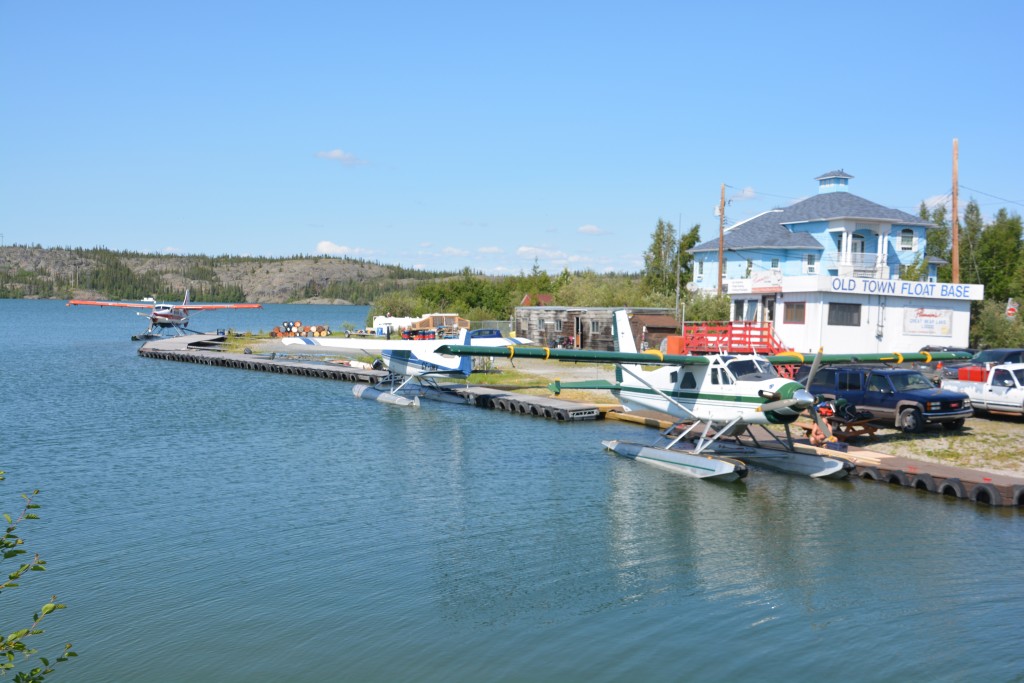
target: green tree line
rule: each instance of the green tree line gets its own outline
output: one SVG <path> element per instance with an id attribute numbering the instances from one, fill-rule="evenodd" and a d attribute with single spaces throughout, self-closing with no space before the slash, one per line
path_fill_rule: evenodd
<path id="1" fill-rule="evenodd" d="M 967 204 L 958 223 L 958 261 L 960 282 L 983 284 L 985 288 L 985 300 L 972 303 L 970 344 L 979 348 L 1024 347 L 1024 326 L 1019 315 L 1013 319 L 1006 316 L 1007 301 L 1012 299 L 1020 303 L 1024 298 L 1024 248 L 1022 244 L 1022 221 L 1020 215 L 1001 207 L 989 222 L 985 221 L 978 203 L 972 198 Z M 939 282 L 952 282 L 952 225 L 945 204 L 929 210 L 923 201 L 918 212 L 921 218 L 937 225 L 942 229 L 928 231 L 926 250 L 926 256 L 942 259 L 946 263 L 938 267 Z M 916 279 L 914 271 L 904 276 L 908 279 Z M 918 269 L 925 267 L 920 263 L 916 265 Z"/>

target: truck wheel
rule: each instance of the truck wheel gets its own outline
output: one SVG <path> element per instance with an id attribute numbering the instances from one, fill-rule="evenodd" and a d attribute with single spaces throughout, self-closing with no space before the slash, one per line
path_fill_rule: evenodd
<path id="1" fill-rule="evenodd" d="M 950 431 L 958 430 L 962 428 L 965 422 L 963 418 L 951 421 L 942 423 L 943 429 Z"/>
<path id="2" fill-rule="evenodd" d="M 907 433 L 920 433 L 924 427 L 924 422 L 920 410 L 916 408 L 908 408 L 901 412 L 899 416 L 899 426 L 901 430 Z"/>

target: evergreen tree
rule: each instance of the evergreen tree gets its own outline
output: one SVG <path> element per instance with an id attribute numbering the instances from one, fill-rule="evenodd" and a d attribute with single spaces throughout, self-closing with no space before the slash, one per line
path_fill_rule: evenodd
<path id="1" fill-rule="evenodd" d="M 927 270 L 927 257 L 934 257 L 944 260 L 947 264 L 938 266 L 937 277 L 940 282 L 950 282 L 952 278 L 951 249 L 951 229 L 947 222 L 947 209 L 944 203 L 934 208 L 930 215 L 929 220 L 940 228 L 928 230 L 927 234 L 925 255 L 926 259 L 925 266 Z"/>
<path id="2" fill-rule="evenodd" d="M 986 299 L 998 302 L 1004 302 L 1015 292 L 1020 290 L 1020 285 L 1013 280 L 1018 270 L 1021 248 L 1022 225 L 1020 215 L 1010 215 L 1005 208 L 1001 208 L 997 213 L 993 222 L 984 228 L 978 240 L 976 248 L 980 282 L 986 286 Z"/>
<path id="3" fill-rule="evenodd" d="M 680 270 L 680 280 L 683 286 L 693 280 L 693 255 L 688 251 L 700 242 L 700 224 L 695 224 L 691 228 L 685 235 L 681 233 L 677 252 L 678 258 L 678 266 Z"/>
<path id="4" fill-rule="evenodd" d="M 675 229 L 672 223 L 659 219 L 655 229 L 651 236 L 651 243 L 649 247 L 644 253 L 644 270 L 642 274 L 645 286 L 652 292 L 665 294 L 674 293 L 676 280 L 675 273 L 677 250 L 678 246 L 676 242 Z"/>
<path id="5" fill-rule="evenodd" d="M 981 275 L 976 252 L 984 226 L 984 222 L 978 203 L 972 198 L 966 206 L 961 224 L 958 231 L 959 243 L 959 253 L 960 281 L 966 283 L 982 283 Z"/>

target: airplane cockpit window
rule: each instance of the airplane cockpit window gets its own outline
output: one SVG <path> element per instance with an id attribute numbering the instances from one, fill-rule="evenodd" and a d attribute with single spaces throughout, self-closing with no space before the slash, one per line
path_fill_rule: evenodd
<path id="1" fill-rule="evenodd" d="M 711 384 L 721 384 L 726 385 L 733 384 L 734 380 L 726 368 L 711 368 Z"/>
<path id="2" fill-rule="evenodd" d="M 697 387 L 696 380 L 693 373 L 686 370 L 683 375 L 682 380 L 680 384 L 680 389 L 694 389 Z"/>
<path id="3" fill-rule="evenodd" d="M 728 363 L 727 367 L 737 380 L 759 380 L 776 378 L 778 375 L 773 365 L 766 360 L 760 359 L 749 359 L 743 359 L 735 360 Z"/>

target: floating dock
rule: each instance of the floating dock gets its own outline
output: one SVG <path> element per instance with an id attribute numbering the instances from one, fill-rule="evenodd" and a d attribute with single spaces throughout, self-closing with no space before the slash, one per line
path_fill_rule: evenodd
<path id="1" fill-rule="evenodd" d="M 253 354 L 228 352 L 220 350 L 227 338 L 219 335 L 190 335 L 148 342 L 139 347 L 138 354 L 142 357 L 206 365 L 370 384 L 376 384 L 390 374 L 384 370 L 367 369 L 319 360 L 304 360 L 276 354 Z M 535 396 L 481 386 L 450 385 L 450 390 L 465 398 L 469 405 L 563 421 L 595 420 L 601 417 L 601 409 L 597 405 L 568 401 L 542 396 Z"/>
<path id="2" fill-rule="evenodd" d="M 883 454 L 849 445 L 846 451 L 839 453 L 797 442 L 800 450 L 817 450 L 823 454 L 839 455 L 857 465 L 855 473 L 863 479 L 910 488 L 995 507 L 1024 507 L 1024 478 Z M 219 335 L 190 335 L 147 342 L 137 352 L 143 357 L 215 366 L 372 384 L 376 384 L 389 374 L 383 370 L 368 369 L 318 360 L 306 360 L 272 354 L 231 353 L 221 350 L 226 337 Z M 607 417 L 665 430 L 670 424 L 661 413 L 621 413 L 609 407 L 530 395 L 481 386 L 453 386 L 452 391 L 466 398 L 467 404 L 514 413 L 562 421 L 592 420 Z M 765 433 L 761 446 L 770 448 L 773 440 Z"/>

